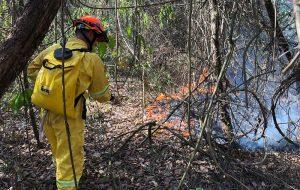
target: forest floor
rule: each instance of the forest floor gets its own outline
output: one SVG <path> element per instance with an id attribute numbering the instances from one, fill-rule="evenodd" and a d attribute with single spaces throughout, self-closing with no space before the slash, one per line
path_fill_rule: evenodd
<path id="1" fill-rule="evenodd" d="M 152 144 L 148 140 L 148 128 L 137 132 L 133 138 L 126 142 L 132 132 L 138 129 L 142 124 L 141 89 L 133 85 L 126 85 L 119 89 L 122 100 L 116 105 L 89 103 L 85 142 L 86 157 L 84 174 L 80 182 L 80 190 L 111 189 L 175 189 L 177 186 L 193 150 L 186 141 L 184 135 L 172 133 L 167 130 L 158 130 L 152 137 Z M 203 151 L 199 152 L 196 156 L 191 169 L 185 180 L 184 189 L 269 189 L 300 189 L 300 154 L 293 152 L 284 152 L 268 151 L 266 157 L 263 151 L 252 152 L 240 150 L 219 149 L 217 154 L 211 153 L 207 147 L 203 147 Z M 0 189 L 36 189 L 49 190 L 53 189 L 54 167 L 51 160 L 51 152 L 46 140 L 44 140 L 45 148 L 38 149 L 31 130 L 24 117 L 20 114 L 13 114 L 10 110 L 0 114 L 3 119 L 0 129 Z M 26 131 L 28 131 L 29 138 L 27 138 Z"/>

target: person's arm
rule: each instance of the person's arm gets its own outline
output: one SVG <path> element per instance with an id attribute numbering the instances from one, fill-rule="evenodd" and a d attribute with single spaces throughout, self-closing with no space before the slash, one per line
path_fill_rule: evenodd
<path id="1" fill-rule="evenodd" d="M 27 70 L 28 76 L 31 80 L 35 81 L 36 78 L 40 69 L 41 69 L 43 60 L 44 60 L 45 55 L 55 47 L 55 45 L 52 46 L 44 50 L 35 57 L 33 61 L 29 64 Z"/>
<path id="2" fill-rule="evenodd" d="M 93 68 L 91 82 L 90 86 L 88 90 L 91 97 L 99 102 L 105 102 L 110 100 L 111 98 L 111 94 L 109 88 L 109 82 L 107 76 L 106 70 L 104 65 L 99 57 L 95 54 L 95 56 L 93 56 L 91 60 L 93 63 L 92 62 Z"/>

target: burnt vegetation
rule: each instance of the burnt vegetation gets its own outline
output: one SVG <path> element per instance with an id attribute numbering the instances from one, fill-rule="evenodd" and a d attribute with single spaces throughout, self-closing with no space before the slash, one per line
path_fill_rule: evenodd
<path id="1" fill-rule="evenodd" d="M 244 0 L 239 1 L 227 0 L 133 0 L 75 0 L 65 1 L 67 9 L 63 12 L 58 10 L 62 2 L 58 0 L 48 1 L 0 0 L 0 108 L 0 189 L 54 189 L 54 167 L 49 146 L 39 130 L 39 110 L 31 104 L 30 99 L 33 83 L 27 79 L 26 68 L 31 59 L 39 52 L 50 45 L 61 41 L 61 16 L 65 17 L 65 36 L 72 36 L 71 20 L 85 14 L 90 14 L 100 17 L 110 29 L 108 44 L 100 44 L 96 51 L 105 63 L 110 75 L 111 90 L 117 97 L 114 104 L 100 104 L 88 99 L 85 144 L 86 157 L 84 174 L 81 180 L 79 189 L 264 189 L 300 189 L 300 157 L 299 153 L 300 123 L 300 68 L 298 62 L 299 52 L 298 48 L 300 19 L 298 10 L 300 5 L 298 1 Z"/>

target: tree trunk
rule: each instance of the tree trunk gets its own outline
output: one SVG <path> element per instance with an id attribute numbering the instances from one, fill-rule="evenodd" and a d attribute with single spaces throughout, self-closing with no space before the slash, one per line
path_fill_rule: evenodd
<path id="1" fill-rule="evenodd" d="M 61 0 L 30 0 L 25 6 L 22 16 L 18 19 L 11 32 L 9 36 L 6 40 L 0 47 L 0 99 L 9 86 L 15 79 L 22 70 L 26 67 L 26 63 L 33 54 L 38 45 L 41 43 L 47 32 L 49 28 L 51 23 L 55 16 L 60 6 Z"/>
<path id="2" fill-rule="evenodd" d="M 211 20 L 211 45 L 212 63 L 215 67 L 216 68 L 215 77 L 217 78 L 220 72 L 221 72 L 222 64 L 220 50 L 219 36 L 220 26 L 219 22 L 220 18 L 218 8 L 218 1 L 216 0 L 210 0 Z M 221 125 L 222 129 L 224 132 L 227 139 L 230 143 L 232 143 L 234 136 L 232 130 L 233 129 L 229 112 L 228 113 L 229 104 L 224 101 L 223 100 L 220 104 L 221 120 Z M 226 90 L 229 82 L 228 81 L 225 75 L 221 80 L 220 87 L 220 93 L 226 93 Z"/>
<path id="3" fill-rule="evenodd" d="M 298 48 L 300 44 L 300 0 L 294 0 L 293 7 L 294 7 L 295 19 L 296 28 L 298 41 Z M 300 81 L 297 81 L 296 84 L 296 88 L 298 96 L 300 96 Z M 300 66 L 299 61 L 298 61 L 295 66 L 295 68 L 296 68 L 300 69 Z M 299 99 L 299 104 L 300 102 L 300 97 Z M 299 49 L 298 51 L 300 51 Z"/>

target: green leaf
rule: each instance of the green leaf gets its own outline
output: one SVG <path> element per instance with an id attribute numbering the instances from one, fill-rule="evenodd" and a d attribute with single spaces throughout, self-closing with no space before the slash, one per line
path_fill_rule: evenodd
<path id="1" fill-rule="evenodd" d="M 101 59 L 103 59 L 105 54 L 106 54 L 107 48 L 107 47 L 106 43 L 101 42 L 100 44 L 99 42 L 98 48 L 98 52 Z"/>
<path id="2" fill-rule="evenodd" d="M 10 101 L 9 102 L 9 107 L 14 110 L 15 110 L 15 101 L 18 95 L 14 95 Z"/>
<path id="3" fill-rule="evenodd" d="M 117 51 L 112 51 L 111 54 L 112 57 L 117 57 L 117 53 L 118 55 Z"/>
<path id="4" fill-rule="evenodd" d="M 22 97 L 21 93 L 17 93 L 12 99 L 10 102 L 10 106 L 15 114 L 16 113 L 17 113 L 22 106 L 23 102 L 24 102 L 24 98 Z"/>
<path id="5" fill-rule="evenodd" d="M 31 96 L 33 92 L 33 90 L 31 89 L 26 89 L 23 94 L 24 94 L 23 97 L 24 95 L 25 105 L 30 105 L 31 101 Z"/>
<path id="6" fill-rule="evenodd" d="M 116 42 L 116 40 L 114 36 L 108 36 L 109 42 L 108 41 L 108 46 L 111 50 L 114 49 Z"/>
<path id="7" fill-rule="evenodd" d="M 133 31 L 131 27 L 129 25 L 126 29 L 127 36 L 130 37 L 132 36 Z"/>
<path id="8" fill-rule="evenodd" d="M 92 9 L 85 7 L 83 7 L 83 12 L 86 14 L 90 14 L 92 11 Z"/>
<path id="9" fill-rule="evenodd" d="M 149 54 L 153 54 L 154 50 L 154 48 L 153 48 L 149 46 L 148 46 L 147 50 Z"/>
<path id="10" fill-rule="evenodd" d="M 168 25 L 171 19 L 172 20 L 174 16 L 174 13 L 172 5 L 168 4 L 167 4 L 165 5 L 161 8 L 159 15 L 160 25 L 161 29 L 162 28 Z"/>
<path id="11" fill-rule="evenodd" d="M 150 22 L 149 15 L 146 13 L 144 13 L 143 16 L 143 23 L 146 28 L 148 28 L 150 26 Z"/>
<path id="12" fill-rule="evenodd" d="M 19 93 L 15 94 L 9 102 L 9 107 L 14 111 L 12 112 L 16 113 L 24 106 L 28 106 L 31 102 L 32 89 L 28 89 L 24 91 Z"/>

